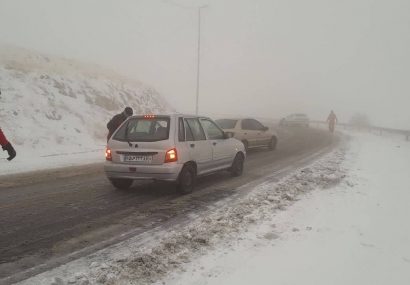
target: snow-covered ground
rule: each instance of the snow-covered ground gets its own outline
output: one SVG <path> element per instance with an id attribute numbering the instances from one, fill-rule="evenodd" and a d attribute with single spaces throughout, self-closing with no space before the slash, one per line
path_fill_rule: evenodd
<path id="1" fill-rule="evenodd" d="M 125 106 L 131 105 L 138 114 L 164 112 L 173 110 L 168 104 L 154 89 L 135 80 L 129 79 L 97 66 L 41 54 L 23 49 L 12 47 L 0 46 L 0 88 L 2 93 L 0 97 L 0 126 L 16 149 L 18 154 L 17 158 L 10 163 L 5 160 L 6 153 L 0 151 L 0 175 L 11 173 L 102 161 L 105 157 L 103 152 L 107 130 L 106 123 L 115 114 L 122 111 Z"/>
<path id="2" fill-rule="evenodd" d="M 189 223 L 175 224 L 173 231 L 157 229 L 140 235 L 26 280 L 21 284 L 235 284 L 410 284 L 410 224 L 408 218 L 410 203 L 410 143 L 402 137 L 382 137 L 371 134 L 354 133 L 347 143 L 342 144 L 332 152 L 310 165 L 294 172 L 278 182 L 270 177 L 244 195 L 228 201 L 222 201 L 199 216 L 193 216 Z"/>
<path id="3" fill-rule="evenodd" d="M 410 224 L 408 220 L 410 208 L 410 143 L 402 137 L 381 137 L 369 134 L 355 134 L 351 142 L 351 147 L 342 166 L 348 171 L 344 182 L 330 189 L 318 189 L 307 194 L 285 211 L 275 213 L 261 224 L 238 236 L 239 241 L 228 249 L 224 243 L 207 254 L 193 261 L 188 265 L 168 276 L 158 284 L 311 284 L 410 284 Z"/>

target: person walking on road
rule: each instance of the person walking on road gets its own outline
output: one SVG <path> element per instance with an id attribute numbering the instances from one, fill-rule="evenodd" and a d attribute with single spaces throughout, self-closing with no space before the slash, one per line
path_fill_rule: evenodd
<path id="1" fill-rule="evenodd" d="M 110 139 L 113 134 L 122 123 L 129 117 L 133 115 L 133 109 L 130 107 L 126 107 L 122 113 L 116 115 L 108 122 L 107 126 L 108 130 L 107 141 Z"/>
<path id="2" fill-rule="evenodd" d="M 332 110 L 327 119 L 327 121 L 329 125 L 329 130 L 332 134 L 333 132 L 334 134 L 335 126 L 337 122 L 338 121 L 336 116 L 334 112 L 332 111 L 334 110 Z"/>
<path id="3" fill-rule="evenodd" d="M 10 161 L 16 157 L 16 152 L 12 145 L 7 139 L 2 130 L 0 126 L 0 144 L 2 147 L 3 151 L 7 151 L 9 156 L 7 159 L 9 161 Z"/>

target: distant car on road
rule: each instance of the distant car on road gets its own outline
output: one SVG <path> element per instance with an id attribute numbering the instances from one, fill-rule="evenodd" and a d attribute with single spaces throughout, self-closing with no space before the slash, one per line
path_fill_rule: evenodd
<path id="1" fill-rule="evenodd" d="M 135 180 L 157 180 L 177 182 L 179 190 L 183 193 L 188 193 L 193 190 L 197 176 L 203 175 L 228 169 L 234 177 L 242 175 L 246 153 L 242 143 L 226 134 L 215 122 L 208 118 L 188 115 L 175 114 L 173 115 L 157 115 L 135 116 L 129 118 L 117 129 L 109 141 L 106 150 L 106 157 L 105 172 L 108 178 L 116 188 L 125 189 L 129 188 Z"/>
<path id="2" fill-rule="evenodd" d="M 222 119 L 216 120 L 217 124 L 227 133 L 231 133 L 233 137 L 243 142 L 246 149 L 254 148 L 259 147 L 267 147 L 271 150 L 275 149 L 277 145 L 278 137 L 276 133 L 265 126 L 260 122 L 255 119 L 251 118 L 247 118 L 245 119 Z"/>
<path id="3" fill-rule="evenodd" d="M 310 121 L 307 115 L 305 114 L 299 113 L 295 113 L 297 114 L 292 114 L 280 120 L 280 121 L 279 125 L 284 126 L 298 126 L 309 127 Z"/>

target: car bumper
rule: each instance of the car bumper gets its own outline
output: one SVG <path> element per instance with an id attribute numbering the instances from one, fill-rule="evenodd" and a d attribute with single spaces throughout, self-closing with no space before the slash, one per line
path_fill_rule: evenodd
<path id="1" fill-rule="evenodd" d="M 291 122 L 286 123 L 291 126 L 304 126 L 309 125 L 309 122 L 303 121 L 295 121 Z"/>
<path id="2" fill-rule="evenodd" d="M 109 179 L 112 178 L 118 178 L 138 180 L 149 180 L 172 181 L 176 181 L 183 166 L 182 164 L 174 163 L 169 163 L 161 165 L 135 165 L 119 164 L 110 162 L 106 162 L 104 168 L 106 175 Z"/>

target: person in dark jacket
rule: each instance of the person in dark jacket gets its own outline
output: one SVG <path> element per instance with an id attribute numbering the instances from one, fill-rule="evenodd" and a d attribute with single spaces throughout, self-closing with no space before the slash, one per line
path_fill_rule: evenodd
<path id="1" fill-rule="evenodd" d="M 122 123 L 129 117 L 133 115 L 133 109 L 130 107 L 126 107 L 122 113 L 116 115 L 108 122 L 107 126 L 108 130 L 107 141 L 110 139 L 113 134 Z"/>
<path id="2" fill-rule="evenodd" d="M 337 122 L 338 121 L 336 116 L 334 112 L 332 111 L 334 110 L 332 110 L 327 119 L 327 121 L 329 125 L 329 130 L 332 134 L 334 132 L 335 128 L 335 126 Z"/>
<path id="3" fill-rule="evenodd" d="M 9 156 L 7 159 L 9 161 L 10 161 L 16 157 L 16 152 L 12 145 L 7 139 L 4 134 L 1 128 L 0 129 L 0 144 L 2 147 L 3 151 L 7 151 Z"/>

